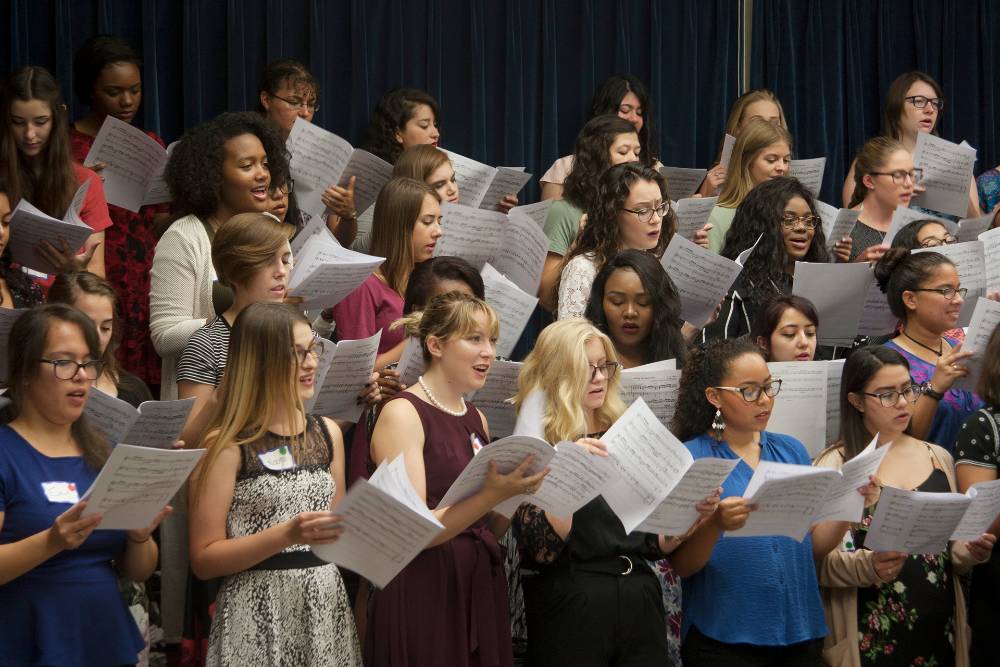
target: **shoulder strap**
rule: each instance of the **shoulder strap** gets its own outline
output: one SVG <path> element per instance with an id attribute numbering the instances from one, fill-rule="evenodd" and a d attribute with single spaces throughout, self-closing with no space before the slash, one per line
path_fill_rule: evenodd
<path id="1" fill-rule="evenodd" d="M 324 418 L 315 416 L 309 416 L 316 421 L 324 441 L 326 445 L 330 462 L 332 463 L 334 454 L 334 450 L 333 446 L 332 437 L 328 430 L 328 427 Z"/>
<path id="2" fill-rule="evenodd" d="M 985 408 L 981 408 L 978 412 L 979 412 L 986 416 L 988 422 L 992 430 L 993 435 L 994 455 L 995 459 L 1000 460 L 1000 428 L 998 428 L 997 419 L 993 412 Z"/>

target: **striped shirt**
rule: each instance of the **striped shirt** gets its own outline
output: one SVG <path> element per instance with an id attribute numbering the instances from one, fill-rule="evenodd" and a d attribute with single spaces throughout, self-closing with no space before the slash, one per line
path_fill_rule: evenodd
<path id="1" fill-rule="evenodd" d="M 177 382 L 186 381 L 218 387 L 221 382 L 226 367 L 231 331 L 231 325 L 220 315 L 194 332 L 185 346 L 178 365 Z"/>

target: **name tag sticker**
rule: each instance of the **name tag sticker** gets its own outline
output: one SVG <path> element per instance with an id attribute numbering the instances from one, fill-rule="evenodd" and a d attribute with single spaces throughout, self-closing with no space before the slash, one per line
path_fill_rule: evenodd
<path id="1" fill-rule="evenodd" d="M 41 483 L 43 491 L 49 502 L 56 503 L 61 503 L 74 504 L 79 501 L 79 496 L 76 484 L 72 482 L 54 481 Z"/>
<path id="2" fill-rule="evenodd" d="M 472 433 L 470 436 L 470 444 L 472 449 L 473 455 L 478 454 L 484 446 L 481 440 L 476 433 Z"/>
<path id="3" fill-rule="evenodd" d="M 257 455 L 263 465 L 268 469 L 274 471 L 288 470 L 297 467 L 290 450 L 287 446 L 282 446 Z"/>

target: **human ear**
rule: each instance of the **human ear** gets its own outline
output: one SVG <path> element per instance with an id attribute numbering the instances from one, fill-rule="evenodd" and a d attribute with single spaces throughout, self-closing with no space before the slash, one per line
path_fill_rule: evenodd
<path id="1" fill-rule="evenodd" d="M 859 413 L 864 414 L 865 411 L 863 402 L 857 394 L 853 392 L 848 392 L 848 401 Z"/>
<path id="2" fill-rule="evenodd" d="M 426 348 L 432 357 L 439 359 L 443 357 L 444 340 L 436 336 L 428 336 L 425 340 L 425 344 Z"/>
<path id="3" fill-rule="evenodd" d="M 712 406 L 718 408 L 716 409 L 721 409 L 721 398 L 718 391 L 713 387 L 709 387 L 705 389 L 705 394 L 706 398 Z"/>
<path id="4" fill-rule="evenodd" d="M 259 96 L 260 102 L 265 111 L 269 111 L 269 108 L 271 103 L 270 94 L 266 91 L 260 91 Z"/>

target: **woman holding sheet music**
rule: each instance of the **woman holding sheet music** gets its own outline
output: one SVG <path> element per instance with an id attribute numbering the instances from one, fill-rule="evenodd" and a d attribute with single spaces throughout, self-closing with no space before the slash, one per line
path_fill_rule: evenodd
<path id="1" fill-rule="evenodd" d="M 365 662 L 377 665 L 512 665 L 511 629 L 507 589 L 497 537 L 507 531 L 508 521 L 490 511 L 507 498 L 536 491 L 547 471 L 529 475 L 530 456 L 509 474 L 499 474 L 493 466 L 481 491 L 449 507 L 438 507 L 441 499 L 480 447 L 489 442 L 487 419 L 462 396 L 483 386 L 494 358 L 499 322 L 493 309 L 481 300 L 455 292 L 434 297 L 423 311 L 403 318 L 408 334 L 421 340 L 426 369 L 416 384 L 384 403 L 372 436 L 369 466 L 403 455 L 412 484 L 446 529 L 385 588 L 374 593 L 365 635 Z"/>
<path id="2" fill-rule="evenodd" d="M 751 333 L 761 312 L 775 296 L 791 293 L 796 261 L 829 262 L 831 258 L 812 194 L 796 178 L 778 176 L 753 188 L 739 206 L 721 252 L 724 257 L 735 260 L 740 253 L 757 245 L 744 262 L 744 267 L 723 303 L 720 316 L 705 328 L 705 338 L 736 338 Z"/>
<path id="3" fill-rule="evenodd" d="M 98 333 L 103 370 L 93 386 L 103 392 L 119 398 L 137 408 L 145 401 L 154 400 L 150 390 L 140 378 L 120 367 L 115 351 L 121 339 L 117 292 L 109 282 L 89 272 L 74 272 L 57 275 L 48 293 L 48 303 L 63 303 L 76 307 L 91 319 Z"/>
<path id="4" fill-rule="evenodd" d="M 151 533 L 171 508 L 164 508 L 149 527 L 137 531 L 100 530 L 101 514 L 82 516 L 88 503 L 79 496 L 93 483 L 110 452 L 109 444 L 92 430 L 82 413 L 92 384 L 101 372 L 98 334 L 90 320 L 78 310 L 64 304 L 44 304 L 25 313 L 13 324 L 7 351 L 10 379 L 4 418 L 6 425 L 0 428 L 0 605 L 4 610 L 4 621 L 0 626 L 3 661 L 12 664 L 135 664 L 144 642 L 118 591 L 116 572 L 133 581 L 145 581 L 156 567 L 158 550 Z"/>
<path id="5" fill-rule="evenodd" d="M 106 231 L 104 247 L 107 280 L 118 290 L 122 315 L 120 344 L 116 351 L 121 364 L 149 384 L 158 385 L 160 380 L 160 363 L 149 335 L 149 275 L 156 243 L 156 223 L 168 216 L 169 206 L 165 204 L 142 206 L 137 213 L 109 203 L 108 210 L 113 224 Z M 74 58 L 74 87 L 77 98 L 89 107 L 88 113 L 70 126 L 69 135 L 73 156 L 80 164 L 84 163 L 106 118 L 111 117 L 130 124 L 136 119 L 142 100 L 141 60 L 130 44 L 120 37 L 108 35 L 98 35 L 86 41 L 77 51 Z M 154 132 L 146 131 L 147 135 L 164 147 L 164 142 Z M 97 172 L 105 167 L 102 163 L 90 166 Z"/>
<path id="6" fill-rule="evenodd" d="M 886 137 L 875 137 L 864 144 L 857 154 L 852 172 L 853 176 L 853 191 L 848 203 L 851 208 L 863 205 L 862 212 L 850 235 L 853 242 L 850 261 L 877 261 L 885 252 L 884 239 L 891 225 L 893 215 L 897 207 L 908 207 L 922 174 L 914 168 L 911 154 L 899 141 Z"/>
<path id="7" fill-rule="evenodd" d="M 588 209 L 588 223 L 581 232 L 575 244 L 567 253 L 557 286 L 559 319 L 582 316 L 588 302 L 594 278 L 607 262 L 620 251 L 631 249 L 650 251 L 657 257 L 662 255 L 676 228 L 676 222 L 666 190 L 666 184 L 661 174 L 649 167 L 627 163 L 609 169 L 600 178 L 596 195 Z"/>
<path id="8" fill-rule="evenodd" d="M 586 318 L 611 339 L 619 360 L 625 369 L 674 358 L 681 365 L 687 355 L 687 342 L 682 332 L 680 313 L 680 298 L 675 287 L 661 264 L 653 254 L 638 250 L 625 250 L 614 256 L 597 275 L 594 281 L 585 313 Z"/>
<path id="9" fill-rule="evenodd" d="M 219 226 L 234 215 L 241 213 L 267 212 L 271 206 L 269 188 L 286 183 L 288 176 L 288 159 L 282 140 L 272 125 L 257 113 L 225 113 L 188 131 L 174 150 L 166 167 L 165 177 L 174 198 L 174 210 L 185 215 L 173 223 L 158 242 L 150 275 L 150 329 L 153 342 L 162 359 L 161 399 L 176 398 L 176 363 L 189 337 L 215 315 L 229 308 L 232 296 L 228 289 L 217 287 L 211 260 L 211 240 Z"/>
<path id="10" fill-rule="evenodd" d="M 40 286 L 17 267 L 12 266 L 11 254 L 7 249 L 10 238 L 10 223 L 13 207 L 9 193 L 9 189 L 1 176 L 0 179 L 0 308 L 9 309 L 26 308 L 44 302 L 44 295 Z"/>
<path id="11" fill-rule="evenodd" d="M 974 485 L 995 480 L 998 476 L 1000 437 L 1000 328 L 996 326 L 983 353 L 984 363 L 977 385 L 977 390 L 986 405 L 966 419 L 959 433 L 955 447 L 956 475 L 959 491 L 964 493 Z M 1000 589 L 1000 559 L 990 559 L 987 563 L 979 564 L 973 569 L 970 586 L 969 619 L 972 632 L 971 653 L 971 665 L 989 665 L 1000 652 L 1000 638 L 996 633 L 998 618 L 997 600 Z M 987 531 L 994 535 L 1000 533 L 1000 526 L 996 520 Z"/>
<path id="12" fill-rule="evenodd" d="M 813 560 L 824 558 L 847 528 L 846 522 L 824 522 L 815 525 L 800 543 L 788 537 L 740 537 L 723 534 L 743 527 L 754 508 L 742 497 L 760 461 L 769 461 L 807 466 L 811 463 L 805 447 L 795 438 L 766 431 L 774 400 L 781 388 L 781 380 L 771 376 L 760 349 L 746 340 L 725 340 L 708 344 L 691 352 L 684 367 L 672 431 L 684 442 L 696 459 L 706 457 L 740 459 L 725 483 L 718 512 L 674 552 L 671 561 L 683 584 L 685 638 L 682 647 L 684 664 L 693 667 L 704 665 L 817 665 L 826 631 Z M 869 485 L 858 492 L 874 495 L 876 487 Z"/>
<path id="13" fill-rule="evenodd" d="M 313 395 L 317 365 L 324 347 L 303 316 L 288 305 L 257 303 L 247 306 L 235 320 L 229 367 L 220 387 L 218 404 L 209 421 L 204 442 L 207 452 L 192 478 L 190 489 L 190 552 L 192 569 L 201 578 L 225 577 L 216 603 L 207 656 L 207 665 L 253 664 L 360 665 L 360 649 L 344 585 L 337 567 L 318 559 L 307 546 L 333 542 L 340 536 L 339 518 L 328 511 L 344 496 L 344 449 L 341 431 L 331 420 L 304 415 L 302 403 Z"/>
<path id="14" fill-rule="evenodd" d="M 50 217 L 63 218 L 81 186 L 88 184 L 78 217 L 94 231 L 84 245 L 82 255 L 58 239 L 42 242 L 37 252 L 60 271 L 87 270 L 104 276 L 104 231 L 112 225 L 100 178 L 92 171 L 74 162 L 70 150 L 68 112 L 58 84 L 51 74 L 42 67 L 28 66 L 13 71 L 4 82 L 1 104 L 7 121 L 0 138 L 0 176 L 6 180 L 11 204 L 15 206 L 23 198 Z M 47 287 L 51 281 L 49 277 L 34 273 L 36 281 Z"/>
<path id="15" fill-rule="evenodd" d="M 951 451 L 962 422 L 982 405 L 981 398 L 969 391 L 952 387 L 956 381 L 970 372 L 962 363 L 972 353 L 963 351 L 957 341 L 945 337 L 945 332 L 956 327 L 966 291 L 961 287 L 958 272 L 951 260 L 936 252 L 911 253 L 904 248 L 891 248 L 875 266 L 875 276 L 881 290 L 885 293 L 891 311 L 901 322 L 899 334 L 885 345 L 900 352 L 907 360 L 914 380 L 924 388 L 914 408 L 910 432 L 915 437 L 924 438 Z"/>
<path id="16" fill-rule="evenodd" d="M 455 204 L 459 203 L 459 187 L 455 172 L 448 154 L 431 144 L 420 144 L 406 149 L 396 161 L 393 171 L 393 177 L 406 177 L 424 181 L 434 189 L 441 198 L 441 201 Z M 496 209 L 505 213 L 518 204 L 517 195 L 512 194 L 503 196 Z"/>
<path id="17" fill-rule="evenodd" d="M 877 504 L 866 509 L 863 520 L 841 535 L 839 546 L 823 558 L 818 572 L 831 631 L 825 641 L 824 657 L 830 665 L 928 665 L 967 664 L 969 633 L 965 620 L 965 601 L 957 575 L 967 573 L 973 564 L 989 559 L 996 537 L 986 534 L 969 543 L 952 542 L 949 549 L 939 554 L 907 554 L 899 552 L 874 552 L 864 547 Z M 880 484 L 901 489 L 928 492 L 954 492 L 956 488 L 952 457 L 942 448 L 906 435 L 920 391 L 911 376 L 906 359 L 895 350 L 871 345 L 855 351 L 845 362 L 841 392 L 841 441 L 817 457 L 816 465 L 838 469 L 863 451 L 877 433 L 877 447 L 890 447 L 877 470 Z"/>
<path id="18" fill-rule="evenodd" d="M 559 518 L 531 504 L 522 504 L 513 521 L 520 548 L 528 625 L 528 661 L 529 665 L 568 664 L 608 665 L 617 664 L 663 665 L 677 663 L 679 638 L 676 634 L 680 608 L 677 594 L 668 596 L 671 607 L 664 609 L 662 587 L 650 564 L 670 554 L 683 539 L 638 532 L 626 534 L 621 522 L 601 495 L 570 516 Z M 544 395 L 544 411 L 539 416 L 545 440 L 551 443 L 574 444 L 596 456 L 607 456 L 604 444 L 598 439 L 626 409 L 618 393 L 618 360 L 610 339 L 584 319 L 567 319 L 552 324 L 541 333 L 520 374 L 516 403 L 523 414 L 530 396 Z M 719 498 L 713 497 L 697 506 L 703 515 L 711 515 Z M 676 587 L 676 576 L 666 571 L 666 580 Z"/>
<path id="19" fill-rule="evenodd" d="M 736 214 L 737 208 L 750 191 L 757 185 L 773 178 L 787 174 L 790 166 L 793 142 L 790 133 L 781 126 L 762 119 L 751 119 L 739 134 L 735 143 L 725 181 L 717 203 L 709 217 L 708 248 L 720 253 L 726 242 L 726 236 Z"/>

